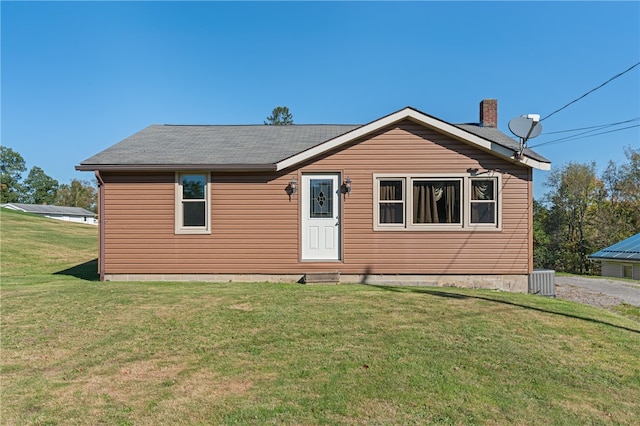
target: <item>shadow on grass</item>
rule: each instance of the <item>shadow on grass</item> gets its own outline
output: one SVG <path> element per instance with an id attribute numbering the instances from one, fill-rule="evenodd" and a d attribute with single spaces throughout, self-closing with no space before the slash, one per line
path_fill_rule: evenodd
<path id="1" fill-rule="evenodd" d="M 536 307 L 524 304 L 516 303 L 497 299 L 486 296 L 472 295 L 467 295 L 458 293 L 439 290 L 436 288 L 412 287 L 408 286 L 404 287 L 384 286 L 376 285 L 369 285 L 386 291 L 401 292 L 409 292 L 425 294 L 446 298 L 463 299 L 473 299 L 482 300 L 530 309 L 535 311 L 564 316 L 567 317 L 605 325 L 640 334 L 640 329 L 636 329 L 618 325 L 592 318 L 546 309 Z"/>
<path id="2" fill-rule="evenodd" d="M 98 258 L 86 262 L 61 271 L 55 272 L 54 275 L 62 275 L 71 276 L 87 281 L 99 281 L 98 266 Z"/>

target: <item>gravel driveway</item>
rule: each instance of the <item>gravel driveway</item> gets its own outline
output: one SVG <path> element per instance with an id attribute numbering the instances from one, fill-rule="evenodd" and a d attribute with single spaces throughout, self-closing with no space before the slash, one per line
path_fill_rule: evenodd
<path id="1" fill-rule="evenodd" d="M 603 308 L 606 308 L 624 303 L 640 307 L 640 281 L 628 281 L 599 278 L 573 277 L 555 276 L 556 292 L 556 297 L 570 300 Z"/>

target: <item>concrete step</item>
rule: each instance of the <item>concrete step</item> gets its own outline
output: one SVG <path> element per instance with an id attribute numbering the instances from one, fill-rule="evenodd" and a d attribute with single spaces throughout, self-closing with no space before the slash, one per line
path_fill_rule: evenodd
<path id="1" fill-rule="evenodd" d="M 340 281 L 340 272 L 315 272 L 311 273 L 306 273 L 303 278 L 303 284 L 338 284 Z"/>

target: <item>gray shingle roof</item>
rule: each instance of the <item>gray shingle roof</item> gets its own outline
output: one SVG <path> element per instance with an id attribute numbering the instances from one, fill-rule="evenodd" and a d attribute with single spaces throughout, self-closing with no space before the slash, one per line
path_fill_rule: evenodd
<path id="1" fill-rule="evenodd" d="M 640 261 L 640 233 L 637 234 L 606 248 L 590 255 L 589 258 L 596 260 L 627 260 Z"/>
<path id="2" fill-rule="evenodd" d="M 37 214 L 67 215 L 65 216 L 93 217 L 97 214 L 83 208 L 77 207 L 58 206 L 52 205 L 42 205 L 18 203 L 6 203 L 1 206 L 11 208 L 11 205 L 20 211 Z"/>
<path id="3" fill-rule="evenodd" d="M 280 126 L 258 125 L 152 125 L 82 162 L 75 169 L 82 170 L 106 169 L 110 167 L 121 169 L 167 168 L 174 166 L 194 168 L 200 166 L 206 167 L 231 168 L 238 167 L 272 169 L 278 163 L 366 125 L 298 125 Z M 468 133 L 514 151 L 519 150 L 519 143 L 495 128 L 483 127 L 477 124 L 459 124 L 454 126 Z M 533 151 L 526 149 L 525 155 L 535 160 L 545 163 L 551 162 Z M 449 124 L 441 120 L 433 118 L 439 122 Z M 404 111 L 411 110 L 419 112 L 408 107 Z"/>
<path id="4" fill-rule="evenodd" d="M 355 125 L 300 125 L 280 126 L 258 125 L 222 125 L 204 126 L 182 125 L 152 125 L 82 162 L 81 165 L 163 165 L 186 164 L 231 165 L 237 164 L 254 165 L 272 164 L 359 127 Z"/>

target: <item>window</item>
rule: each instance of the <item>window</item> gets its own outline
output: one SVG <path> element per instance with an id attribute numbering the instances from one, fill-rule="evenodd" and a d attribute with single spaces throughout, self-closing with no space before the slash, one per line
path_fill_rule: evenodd
<path id="1" fill-rule="evenodd" d="M 460 201 L 461 197 L 460 191 L 461 189 L 460 180 L 431 180 L 413 179 L 412 207 L 413 206 L 412 224 L 461 224 L 461 205 Z"/>
<path id="2" fill-rule="evenodd" d="M 210 233 L 209 194 L 210 190 L 209 185 L 209 173 L 185 173 L 183 174 L 177 174 L 176 201 L 176 233 L 191 234 L 206 233 Z"/>
<path id="3" fill-rule="evenodd" d="M 633 265 L 623 265 L 623 278 L 627 278 L 632 279 L 633 277 Z"/>
<path id="4" fill-rule="evenodd" d="M 379 222 L 382 224 L 397 224 L 404 225 L 404 180 L 400 179 L 388 179 L 383 180 L 379 180 Z"/>
<path id="5" fill-rule="evenodd" d="M 471 224 L 493 224 L 497 223 L 496 212 L 497 214 L 496 203 L 495 179 L 471 179 L 471 198 L 470 202 L 471 212 Z"/>
<path id="6" fill-rule="evenodd" d="M 428 176 L 415 175 L 395 176 L 378 175 L 374 176 L 376 195 L 374 203 L 375 229 L 384 230 L 454 230 L 473 229 L 496 230 L 500 228 L 499 201 L 500 176 L 481 177 L 445 175 Z"/>
<path id="7" fill-rule="evenodd" d="M 310 179 L 310 194 L 309 201 L 310 205 L 309 208 L 310 218 L 329 218 L 333 217 L 333 192 L 334 194 L 333 185 L 333 180 L 329 179 Z"/>

